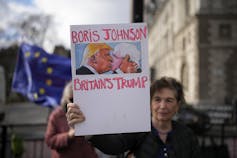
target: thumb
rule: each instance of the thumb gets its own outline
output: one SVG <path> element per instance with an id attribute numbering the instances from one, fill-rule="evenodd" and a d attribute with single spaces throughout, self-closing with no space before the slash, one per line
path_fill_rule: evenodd
<path id="1" fill-rule="evenodd" d="M 129 61 L 130 60 L 130 56 L 129 55 L 125 55 L 124 59 L 125 61 Z"/>

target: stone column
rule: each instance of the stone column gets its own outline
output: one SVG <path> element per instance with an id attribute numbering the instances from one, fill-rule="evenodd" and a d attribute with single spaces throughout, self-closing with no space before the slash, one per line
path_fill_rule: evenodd
<path id="1" fill-rule="evenodd" d="M 227 78 L 226 67 L 226 63 L 228 60 L 232 52 L 231 50 L 227 49 L 210 49 L 209 52 L 210 52 L 209 65 L 209 75 L 210 81 L 208 85 L 209 94 L 211 103 L 216 104 L 224 104 L 225 99 L 227 95 L 227 81 L 226 76 Z"/>
<path id="2" fill-rule="evenodd" d="M 5 104 L 6 100 L 6 87 L 5 74 L 4 69 L 1 65 L 0 68 L 0 106 L 4 104 Z"/>

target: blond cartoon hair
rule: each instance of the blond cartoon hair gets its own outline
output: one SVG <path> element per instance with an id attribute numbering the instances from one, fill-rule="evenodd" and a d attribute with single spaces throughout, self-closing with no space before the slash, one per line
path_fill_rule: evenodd
<path id="1" fill-rule="evenodd" d="M 83 54 L 83 58 L 81 64 L 82 65 L 88 64 L 87 63 L 89 58 L 96 54 L 98 52 L 100 51 L 98 50 L 105 49 L 112 50 L 114 49 L 107 44 L 105 43 L 89 43 L 86 47 Z"/>

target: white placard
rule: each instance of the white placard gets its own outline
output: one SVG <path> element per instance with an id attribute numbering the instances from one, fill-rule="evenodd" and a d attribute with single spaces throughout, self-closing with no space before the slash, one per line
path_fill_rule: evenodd
<path id="1" fill-rule="evenodd" d="M 141 132 L 150 131 L 151 127 L 150 122 L 150 85 L 148 61 L 148 47 L 147 43 L 148 35 L 147 25 L 144 23 L 131 23 L 129 24 L 111 24 L 89 25 L 71 25 L 70 29 L 71 39 L 72 78 L 74 102 L 78 104 L 86 117 L 85 122 L 75 125 L 75 135 L 92 135 L 103 134 L 122 133 Z M 99 70 L 94 66 L 100 62 L 95 60 L 100 49 L 105 49 L 109 50 L 110 65 L 105 68 L 104 69 L 101 63 Z M 132 63 L 132 66 L 127 66 L 123 69 L 125 63 Z M 136 67 L 136 72 L 134 72 L 134 67 Z M 106 70 L 101 72 L 101 69 Z"/>

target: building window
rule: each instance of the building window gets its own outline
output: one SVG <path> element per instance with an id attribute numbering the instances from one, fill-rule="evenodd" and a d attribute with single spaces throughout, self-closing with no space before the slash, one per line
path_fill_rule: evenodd
<path id="1" fill-rule="evenodd" d="M 228 9 L 228 13 L 236 13 L 237 1 L 235 0 L 231 0 L 225 1 L 227 0 L 221 0 L 223 1 L 222 5 L 223 3 L 224 7 Z"/>
<path id="2" fill-rule="evenodd" d="M 166 24 L 168 23 L 169 16 L 167 12 L 164 17 L 164 19 L 163 23 Z"/>
<path id="3" fill-rule="evenodd" d="M 190 0 L 185 0 L 185 12 L 186 16 L 190 16 Z"/>
<path id="4" fill-rule="evenodd" d="M 154 67 L 151 67 L 150 70 L 150 77 L 152 83 L 155 79 L 156 71 Z"/>
<path id="5" fill-rule="evenodd" d="M 220 39 L 231 39 L 232 37 L 232 28 L 230 24 L 220 24 L 219 27 L 218 34 Z"/>
<path id="6" fill-rule="evenodd" d="M 192 36 L 190 31 L 189 33 L 188 31 L 188 43 L 191 44 L 191 37 L 192 39 L 191 35 Z"/>
<path id="7" fill-rule="evenodd" d="M 182 49 L 185 50 L 186 48 L 186 41 L 185 36 L 182 41 Z"/>
<path id="8" fill-rule="evenodd" d="M 189 88 L 189 81 L 188 68 L 186 64 L 184 62 L 181 68 L 181 81 L 183 85 L 185 91 L 186 89 L 186 92 Z"/>

